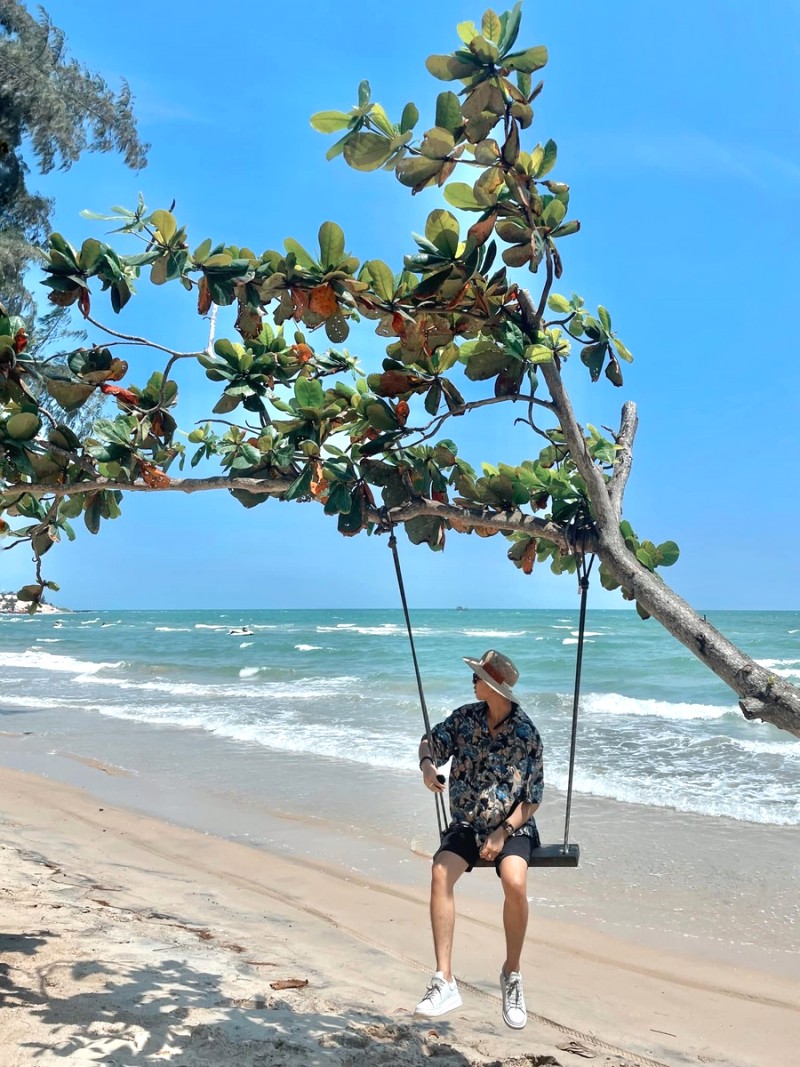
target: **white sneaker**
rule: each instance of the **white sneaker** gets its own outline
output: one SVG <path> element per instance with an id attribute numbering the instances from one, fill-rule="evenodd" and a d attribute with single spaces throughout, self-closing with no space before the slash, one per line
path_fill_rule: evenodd
<path id="1" fill-rule="evenodd" d="M 523 1029 L 527 1022 L 527 1012 L 524 997 L 521 973 L 515 971 L 508 975 L 501 969 L 500 978 L 500 983 L 502 994 L 502 1011 L 503 1019 L 507 1026 L 514 1029 Z"/>
<path id="2" fill-rule="evenodd" d="M 462 1000 L 455 979 L 447 982 L 442 972 L 437 970 L 432 978 L 425 994 L 416 1007 L 414 1014 L 430 1017 L 437 1017 L 462 1005 Z"/>

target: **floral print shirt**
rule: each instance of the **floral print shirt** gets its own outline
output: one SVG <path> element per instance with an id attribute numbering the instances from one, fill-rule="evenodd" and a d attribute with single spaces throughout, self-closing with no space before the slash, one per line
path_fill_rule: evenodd
<path id="1" fill-rule="evenodd" d="M 452 757 L 449 779 L 450 829 L 460 826 L 471 826 L 479 843 L 502 823 L 520 803 L 540 803 L 543 795 L 543 747 L 539 733 L 527 714 L 515 703 L 506 719 L 498 727 L 494 739 L 490 734 L 488 724 L 488 708 L 485 702 L 479 701 L 459 707 L 432 729 L 434 763 L 439 767 Z M 532 816 L 516 833 L 538 837 L 535 820 Z"/>

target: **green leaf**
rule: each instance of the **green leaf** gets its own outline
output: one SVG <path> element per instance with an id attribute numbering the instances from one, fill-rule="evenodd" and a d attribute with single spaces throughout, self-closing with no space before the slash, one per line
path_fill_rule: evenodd
<path id="1" fill-rule="evenodd" d="M 651 571 L 654 571 L 655 567 L 655 560 L 652 555 L 645 547 L 641 546 L 636 551 L 636 557 L 641 564 Z"/>
<path id="2" fill-rule="evenodd" d="M 371 89 L 369 81 L 365 80 L 362 80 L 359 85 L 358 92 L 358 107 L 364 110 L 369 103 L 371 96 Z"/>
<path id="3" fill-rule="evenodd" d="M 21 412 L 10 416 L 5 425 L 5 431 L 12 440 L 25 441 L 35 438 L 41 427 L 42 423 L 38 416 L 30 412 Z"/>
<path id="4" fill-rule="evenodd" d="M 433 551 L 440 551 L 444 546 L 445 531 L 443 522 L 435 517 L 422 516 L 407 521 L 404 526 L 408 538 L 414 544 L 427 544 Z"/>
<path id="5" fill-rule="evenodd" d="M 193 254 L 194 260 L 199 263 L 203 263 L 207 258 L 212 246 L 212 242 L 210 238 L 206 238 L 198 247 Z"/>
<path id="6" fill-rule="evenodd" d="M 249 509 L 266 502 L 270 497 L 265 493 L 259 494 L 252 493 L 242 489 L 234 489 L 229 491 L 235 499 L 246 508 Z"/>
<path id="7" fill-rule="evenodd" d="M 425 233 L 428 240 L 434 244 L 441 255 L 447 258 L 455 258 L 459 243 L 459 224 L 456 218 L 449 212 L 443 209 L 436 209 L 430 213 L 426 222 Z"/>
<path id="8" fill-rule="evenodd" d="M 450 412 L 460 412 L 464 409 L 465 403 L 464 398 L 454 384 L 448 378 L 442 378 L 441 383 L 442 389 L 447 407 Z"/>
<path id="9" fill-rule="evenodd" d="M 566 213 L 566 207 L 560 200 L 554 199 L 549 202 L 545 208 L 542 217 L 543 224 L 551 229 L 555 229 L 562 221 Z"/>
<path id="10" fill-rule="evenodd" d="M 601 342 L 594 344 L 585 346 L 581 351 L 581 361 L 588 367 L 592 381 L 597 381 L 600 375 L 605 360 L 607 347 L 605 342 Z"/>
<path id="11" fill-rule="evenodd" d="M 519 267 L 523 266 L 531 260 L 532 252 L 530 242 L 523 245 L 515 245 L 503 250 L 501 255 L 503 260 L 508 266 L 515 267 Z"/>
<path id="12" fill-rule="evenodd" d="M 680 553 L 679 546 L 673 541 L 667 541 L 659 544 L 657 550 L 660 556 L 659 563 L 660 566 L 672 566 L 678 560 Z"/>
<path id="13" fill-rule="evenodd" d="M 302 245 L 291 237 L 284 240 L 284 246 L 287 252 L 294 254 L 297 264 L 301 267 L 307 269 L 315 269 L 319 266 Z"/>
<path id="14" fill-rule="evenodd" d="M 350 489 L 346 483 L 337 483 L 332 486 L 328 499 L 324 507 L 325 513 L 329 515 L 338 514 L 349 514 L 352 507 L 352 501 Z"/>
<path id="15" fill-rule="evenodd" d="M 319 230 L 320 262 L 326 269 L 331 269 L 337 266 L 344 258 L 345 246 L 345 239 L 344 234 L 340 226 L 334 222 L 326 221 L 321 226 Z"/>
<path id="16" fill-rule="evenodd" d="M 369 114 L 372 121 L 385 135 L 391 138 L 395 135 L 396 131 L 394 125 L 388 117 L 383 107 L 379 103 L 372 104 Z"/>
<path id="17" fill-rule="evenodd" d="M 445 186 L 443 191 L 445 200 L 452 206 L 461 210 L 483 210 L 483 206 L 479 204 L 475 197 L 472 186 L 461 182 L 454 182 Z"/>
<path id="18" fill-rule="evenodd" d="M 432 159 L 421 157 L 408 157 L 399 161 L 396 168 L 396 175 L 401 184 L 415 189 L 422 188 L 440 173 L 444 164 L 443 159 Z"/>
<path id="19" fill-rule="evenodd" d="M 611 318 L 609 313 L 606 308 L 602 306 L 598 306 L 598 312 L 599 318 L 607 333 L 611 333 Z"/>
<path id="20" fill-rule="evenodd" d="M 17 599 L 29 603 L 38 602 L 43 592 L 43 586 L 31 584 L 23 587 L 17 592 Z"/>
<path id="21" fill-rule="evenodd" d="M 376 170 L 386 163 L 393 151 L 392 143 L 388 137 L 372 132 L 359 132 L 347 138 L 344 145 L 343 152 L 345 160 L 352 168 L 367 172 Z"/>
<path id="22" fill-rule="evenodd" d="M 152 225 L 156 227 L 159 236 L 162 243 L 167 244 L 170 242 L 177 232 L 177 223 L 174 216 L 171 212 L 159 209 L 152 213 L 150 220 Z"/>
<path id="23" fill-rule="evenodd" d="M 311 116 L 310 123 L 313 128 L 319 132 L 324 133 L 332 133 L 347 128 L 350 123 L 350 116 L 343 112 L 335 110 L 319 111 Z"/>
<path id="24" fill-rule="evenodd" d="M 480 34 L 473 20 L 468 20 L 458 24 L 456 28 L 458 35 L 465 44 L 469 45 L 472 39 Z"/>
<path id="25" fill-rule="evenodd" d="M 311 465 L 308 465 L 287 490 L 284 495 L 284 500 L 292 500 L 300 496 L 306 495 L 310 492 L 310 488 L 313 475 Z"/>
<path id="26" fill-rule="evenodd" d="M 579 232 L 581 223 L 577 220 L 570 220 L 570 221 L 560 226 L 552 233 L 552 237 L 557 238 L 574 234 Z"/>
<path id="27" fill-rule="evenodd" d="M 511 12 L 507 12 L 500 16 L 503 29 L 498 45 L 501 55 L 505 55 L 508 50 L 512 48 L 517 39 L 521 18 L 521 3 L 518 1 Z"/>
<path id="28" fill-rule="evenodd" d="M 441 401 L 442 391 L 441 384 L 436 380 L 428 391 L 424 403 L 425 410 L 434 417 L 438 412 Z"/>
<path id="29" fill-rule="evenodd" d="M 70 412 L 74 411 L 81 407 L 96 390 L 92 385 L 49 379 L 44 383 L 47 391 L 65 411 Z"/>
<path id="30" fill-rule="evenodd" d="M 544 146 L 542 150 L 541 160 L 535 168 L 535 178 L 541 178 L 552 170 L 555 165 L 557 158 L 557 144 L 550 138 Z"/>
<path id="31" fill-rule="evenodd" d="M 616 338 L 612 338 L 612 342 L 618 356 L 625 361 L 629 363 L 633 362 L 633 357 L 623 343 Z"/>
<path id="32" fill-rule="evenodd" d="M 553 357 L 553 350 L 543 345 L 530 345 L 525 350 L 525 358 L 531 363 L 535 365 L 552 361 Z"/>
<path id="33" fill-rule="evenodd" d="M 79 263 L 81 268 L 87 275 L 92 274 L 95 268 L 104 255 L 106 250 L 104 245 L 95 239 L 90 238 L 84 241 L 79 256 Z"/>
<path id="34" fill-rule="evenodd" d="M 412 101 L 406 104 L 402 114 L 400 125 L 400 132 L 405 133 L 411 131 L 416 124 L 419 118 L 419 112 L 416 106 Z"/>
<path id="35" fill-rule="evenodd" d="M 472 381 L 480 381 L 495 377 L 504 369 L 509 358 L 503 349 L 492 349 L 476 352 L 468 358 L 465 369 L 465 376 Z"/>
<path id="36" fill-rule="evenodd" d="M 448 81 L 468 78 L 475 74 L 476 68 L 481 64 L 476 60 L 468 60 L 452 55 L 432 55 L 426 59 L 426 69 L 437 79 Z"/>
<path id="37" fill-rule="evenodd" d="M 388 303 L 394 298 L 394 276 L 387 264 L 380 260 L 368 260 L 364 266 L 371 280 L 373 290 L 379 298 Z"/>
<path id="38" fill-rule="evenodd" d="M 427 131 L 420 145 L 420 151 L 423 156 L 433 159 L 445 159 L 454 148 L 454 137 L 451 131 L 442 127 L 436 126 Z"/>
<path id="39" fill-rule="evenodd" d="M 441 348 L 437 349 L 432 358 L 432 365 L 435 371 L 440 374 L 452 368 L 458 361 L 460 354 L 458 346 L 453 342 Z"/>
<path id="40" fill-rule="evenodd" d="M 489 9 L 484 14 L 482 20 L 482 36 L 487 40 L 497 45 L 500 41 L 503 29 L 500 18 L 493 10 Z"/>
<path id="41" fill-rule="evenodd" d="M 487 66 L 490 64 L 495 64 L 499 58 L 499 54 L 496 46 L 481 34 L 471 40 L 469 47 L 469 51 L 475 55 L 480 62 L 481 66 Z"/>
<path id="42" fill-rule="evenodd" d="M 568 300 L 560 294 L 552 293 L 549 297 L 547 302 L 550 309 L 558 313 L 569 313 L 572 309 Z"/>
<path id="43" fill-rule="evenodd" d="M 465 125 L 458 98 L 452 91 L 444 91 L 437 96 L 435 125 L 452 132 Z"/>
<path id="44" fill-rule="evenodd" d="M 523 73 L 532 73 L 544 67 L 549 59 L 546 46 L 537 46 L 522 51 L 507 54 L 503 60 L 503 66 Z"/>
<path id="45" fill-rule="evenodd" d="M 337 526 L 339 532 L 344 536 L 355 536 L 365 527 L 365 513 L 362 503 L 361 486 L 356 486 L 351 492 L 351 506 L 349 512 L 341 512 L 338 519 Z"/>
<path id="46" fill-rule="evenodd" d="M 320 408 L 324 403 L 325 397 L 323 388 L 318 379 L 298 378 L 295 383 L 294 392 L 296 400 L 301 407 L 308 408 Z"/>
<path id="47" fill-rule="evenodd" d="M 398 429 L 400 424 L 393 410 L 384 401 L 376 400 L 366 405 L 366 417 L 372 427 L 377 430 L 384 432 Z"/>
<path id="48" fill-rule="evenodd" d="M 610 359 L 605 368 L 604 372 L 607 379 L 616 387 L 621 387 L 623 384 L 622 376 L 619 365 L 616 360 Z"/>
<path id="49" fill-rule="evenodd" d="M 88 496 L 85 507 L 84 516 L 84 521 L 89 532 L 96 535 L 99 531 L 102 509 L 102 503 L 101 498 L 102 494 L 98 493 L 93 493 Z"/>

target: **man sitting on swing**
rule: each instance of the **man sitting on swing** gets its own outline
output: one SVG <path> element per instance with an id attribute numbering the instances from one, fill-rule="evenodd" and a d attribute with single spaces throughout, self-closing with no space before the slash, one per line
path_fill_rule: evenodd
<path id="1" fill-rule="evenodd" d="M 433 859 L 430 910 L 437 970 L 414 1013 L 435 1018 L 463 1004 L 451 968 L 455 913 L 454 886 L 462 874 L 471 870 L 479 857 L 494 864 L 504 892 L 503 919 L 507 953 L 500 975 L 503 1020 L 510 1028 L 521 1029 L 528 1022 L 519 964 L 528 919 L 527 872 L 533 849 L 539 846 L 539 836 L 533 815 L 542 800 L 543 786 L 542 742 L 536 727 L 515 701 L 512 690 L 520 674 L 508 657 L 489 649 L 480 660 L 464 659 L 472 669 L 476 701 L 459 707 L 431 730 L 432 750 L 426 735 L 419 744 L 419 760 L 425 786 L 435 793 L 443 793 L 446 784 L 437 775 L 437 768 L 452 757 L 449 779 L 450 822 Z"/>

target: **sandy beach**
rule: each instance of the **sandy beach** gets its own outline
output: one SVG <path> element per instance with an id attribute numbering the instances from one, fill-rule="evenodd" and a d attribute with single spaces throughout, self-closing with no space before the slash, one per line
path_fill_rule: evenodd
<path id="1" fill-rule="evenodd" d="M 499 902 L 464 896 L 456 933 L 457 957 L 464 1007 L 432 1024 L 410 1014 L 430 971 L 426 858 L 413 857 L 414 874 L 401 885 L 365 877 L 346 864 L 238 844 L 97 800 L 114 769 L 83 763 L 93 788 L 85 790 L 7 768 L 2 773 L 0 839 L 4 875 L 0 900 L 0 1034 L 3 1067 L 25 1064 L 199 1065 L 417 1065 L 567 1065 L 588 1062 L 606 1066 L 711 1064 L 729 1067 L 787 1067 L 796 1061 L 800 1024 L 797 974 L 760 971 L 610 937 L 594 930 L 533 913 L 523 961 L 530 1015 L 526 1030 L 515 1034 L 502 1024 L 496 975 L 502 942 Z M 302 821 L 283 820 L 285 833 L 302 837 Z"/>

